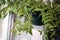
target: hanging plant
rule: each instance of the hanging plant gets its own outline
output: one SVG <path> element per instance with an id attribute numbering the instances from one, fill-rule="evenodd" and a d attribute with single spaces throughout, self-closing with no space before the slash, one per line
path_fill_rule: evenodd
<path id="1" fill-rule="evenodd" d="M 44 40 L 50 40 L 48 39 L 52 40 L 55 38 L 53 38 L 55 34 L 55 29 L 59 24 L 60 26 L 60 15 L 59 17 L 60 13 L 60 10 L 59 12 L 60 8 L 60 5 L 58 1 L 56 0 L 55 1 L 51 0 L 0 0 L 0 14 L 1 16 L 0 17 L 4 18 L 8 12 L 13 12 L 11 13 L 16 14 L 15 23 L 14 21 L 14 26 L 15 26 L 13 30 L 12 29 L 13 33 L 17 34 L 15 33 L 19 33 L 18 34 L 22 31 L 26 31 L 25 30 L 30 33 L 31 33 L 32 25 L 32 21 L 31 23 L 32 17 L 32 16 L 30 12 L 31 12 L 32 9 L 32 12 L 39 11 L 40 11 L 39 17 L 40 16 L 42 16 L 42 20 L 44 27 L 44 34 L 45 32 L 44 36 Z M 24 16 L 25 18 L 24 23 L 23 25 L 19 19 L 21 17 Z M 49 36 L 50 33 L 51 36 Z"/>

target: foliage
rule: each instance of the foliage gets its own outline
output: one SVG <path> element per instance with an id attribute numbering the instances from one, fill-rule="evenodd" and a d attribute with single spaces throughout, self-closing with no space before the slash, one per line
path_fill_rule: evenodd
<path id="1" fill-rule="evenodd" d="M 44 25 L 44 29 L 45 35 L 44 36 L 46 37 L 45 40 L 48 40 L 48 32 L 52 31 L 54 32 L 50 35 L 54 35 L 55 31 L 54 30 L 55 26 L 56 28 L 59 24 L 60 26 L 60 15 L 59 17 L 60 13 L 60 4 L 56 2 L 56 0 L 51 4 L 51 2 L 49 0 L 47 6 L 42 0 L 0 0 L 0 17 L 3 17 L 1 18 L 5 17 L 6 13 L 7 15 L 7 11 L 10 12 L 14 12 L 12 13 L 17 15 L 15 21 L 15 28 L 13 30 L 14 33 L 19 32 L 26 30 L 26 31 L 31 33 L 32 24 L 31 21 L 32 17 L 31 16 L 31 12 L 38 11 L 41 11 L 42 19 Z M 24 24 L 20 24 L 22 23 L 18 20 L 18 17 L 21 17 L 23 15 L 25 18 Z M 50 37 L 52 38 L 52 36 Z M 32 10 L 33 11 L 31 11 L 31 10 Z M 29 27 L 28 28 L 28 26 L 29 26 Z M 51 39 L 51 40 L 52 40 L 53 39 Z"/>

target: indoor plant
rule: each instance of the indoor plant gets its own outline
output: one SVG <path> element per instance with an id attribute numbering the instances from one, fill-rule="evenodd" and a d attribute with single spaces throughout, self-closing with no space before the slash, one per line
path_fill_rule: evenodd
<path id="1" fill-rule="evenodd" d="M 8 1 L 4 0 L 0 0 L 0 5 L 1 9 L 0 10 L 0 14 L 2 18 L 6 16 L 4 15 L 8 14 L 6 13 L 7 11 L 12 12 L 12 13 L 17 15 L 16 18 L 15 23 L 18 24 L 19 24 L 19 26 L 14 28 L 13 31 L 14 33 L 18 31 L 19 33 L 21 29 L 22 31 L 26 30 L 26 31 L 31 33 L 32 24 L 31 21 L 32 18 L 30 13 L 32 9 L 32 12 L 36 11 L 40 11 L 42 16 L 42 23 L 43 21 L 45 36 L 44 34 L 45 38 L 43 39 L 48 40 L 50 37 L 50 40 L 54 40 L 52 38 L 55 33 L 54 28 L 55 30 L 55 26 L 56 28 L 59 24 L 60 26 L 60 21 L 58 17 L 57 19 L 57 15 L 56 12 L 59 12 L 60 12 L 59 10 L 58 10 L 60 5 L 56 3 L 58 2 L 55 1 L 53 2 L 50 0 L 51 1 L 47 0 L 49 1 L 44 0 L 46 1 L 38 0 L 6 0 Z M 24 26 L 23 23 L 22 25 L 18 19 L 17 21 L 18 17 L 20 17 L 23 16 L 26 18 Z M 48 39 L 48 33 L 51 31 L 53 31 L 51 35 L 50 33 L 51 37 L 50 35 Z M 23 28 L 20 28 L 20 26 L 23 26 Z M 3 7 L 4 5 L 5 7 Z M 60 14 L 60 13 L 57 13 L 59 14 Z M 5 5 L 6 5 L 7 6 L 5 6 Z M 29 25 L 26 25 L 27 24 Z M 29 26 L 31 27 L 28 27 Z M 16 30 L 17 29 L 19 30 Z"/>

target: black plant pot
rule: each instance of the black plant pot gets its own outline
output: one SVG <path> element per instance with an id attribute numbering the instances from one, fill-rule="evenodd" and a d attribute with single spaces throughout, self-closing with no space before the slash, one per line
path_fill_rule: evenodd
<path id="1" fill-rule="evenodd" d="M 34 11 L 33 13 L 32 11 L 32 16 L 33 20 L 32 18 L 32 24 L 35 25 L 43 25 L 42 18 L 42 16 L 40 16 L 41 12 L 39 11 Z"/>

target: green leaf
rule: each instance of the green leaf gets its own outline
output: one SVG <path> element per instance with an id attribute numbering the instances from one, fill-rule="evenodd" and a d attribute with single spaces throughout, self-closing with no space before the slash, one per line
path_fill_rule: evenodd
<path id="1" fill-rule="evenodd" d="M 17 33 L 17 30 L 15 29 L 12 30 L 14 37 Z"/>

